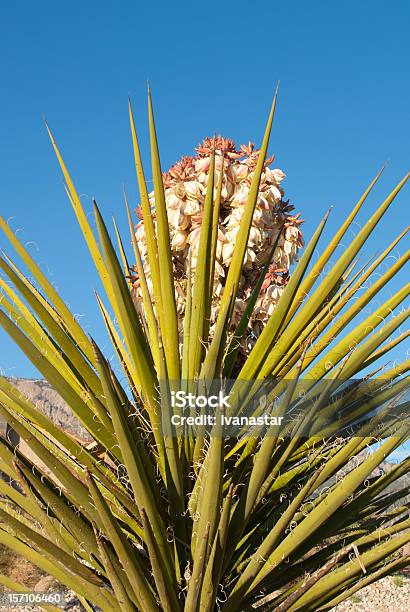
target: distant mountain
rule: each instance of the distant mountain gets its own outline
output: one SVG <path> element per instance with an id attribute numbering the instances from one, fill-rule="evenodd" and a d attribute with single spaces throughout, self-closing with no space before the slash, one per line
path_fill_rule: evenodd
<path id="1" fill-rule="evenodd" d="M 86 441 L 91 439 L 60 395 L 53 389 L 49 383 L 41 379 L 37 380 L 22 378 L 9 378 L 10 382 L 16 387 L 42 411 L 47 416 L 57 425 L 66 431 Z"/>

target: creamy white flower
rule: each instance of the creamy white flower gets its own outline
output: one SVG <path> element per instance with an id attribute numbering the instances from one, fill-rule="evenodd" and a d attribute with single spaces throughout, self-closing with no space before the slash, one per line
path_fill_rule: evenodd
<path id="1" fill-rule="evenodd" d="M 177 196 L 173 190 L 167 189 L 165 193 L 166 199 L 167 208 L 170 209 L 175 209 L 180 208 L 183 204 L 183 199 Z"/>
<path id="2" fill-rule="evenodd" d="M 287 240 L 284 243 L 283 248 L 286 254 L 289 255 L 292 253 L 292 243 Z"/>
<path id="3" fill-rule="evenodd" d="M 246 251 L 246 253 L 244 263 L 244 267 L 248 267 L 246 268 L 252 267 L 252 264 L 255 262 L 256 258 L 256 254 L 254 250 L 250 248 L 249 247 Z"/>
<path id="4" fill-rule="evenodd" d="M 200 174 L 201 173 L 205 173 L 209 170 L 210 164 L 210 157 L 204 157 L 206 158 L 201 158 L 195 161 L 195 172 Z"/>
<path id="5" fill-rule="evenodd" d="M 274 185 L 270 185 L 272 186 L 268 189 L 269 193 L 272 197 L 275 203 L 280 201 L 282 197 L 282 193 L 279 188 Z"/>
<path id="6" fill-rule="evenodd" d="M 198 182 L 199 182 L 204 186 L 206 186 L 208 181 L 208 174 L 204 172 L 203 172 L 199 174 L 197 178 Z"/>
<path id="7" fill-rule="evenodd" d="M 189 199 L 184 202 L 182 209 L 183 214 L 192 216 L 193 215 L 199 213 L 200 209 L 200 202 L 196 200 L 192 199 Z"/>
<path id="8" fill-rule="evenodd" d="M 249 189 L 248 187 L 244 185 L 239 188 L 235 193 L 233 198 L 230 203 L 232 207 L 238 206 L 242 206 L 246 204 L 247 202 L 248 197 Z"/>
<path id="9" fill-rule="evenodd" d="M 186 197 L 186 193 L 184 184 L 182 181 L 178 181 L 175 185 L 174 190 L 175 194 L 178 198 L 182 199 Z"/>
<path id="10" fill-rule="evenodd" d="M 230 173 L 234 181 L 239 183 L 242 181 L 247 178 L 249 171 L 248 166 L 243 163 L 239 163 L 235 165 L 231 163 L 230 169 Z"/>
<path id="11" fill-rule="evenodd" d="M 270 209 L 270 203 L 268 197 L 268 192 L 263 192 L 257 199 L 256 207 L 266 211 Z"/>
<path id="12" fill-rule="evenodd" d="M 172 210 L 168 210 L 168 219 L 170 226 L 176 229 L 185 230 L 189 227 L 190 223 L 190 218 L 182 213 L 180 209 L 175 210 L 171 209 Z"/>
<path id="13" fill-rule="evenodd" d="M 202 192 L 203 188 L 201 184 L 197 181 L 189 181 L 184 183 L 186 194 L 188 198 L 199 202 L 203 202 L 203 194 Z"/>
<path id="14" fill-rule="evenodd" d="M 234 249 L 234 244 L 231 243 L 233 242 L 227 242 L 227 243 L 223 245 L 222 253 L 222 257 L 224 262 L 229 262 L 232 256 Z"/>
<path id="15" fill-rule="evenodd" d="M 285 235 L 286 239 L 291 241 L 293 238 L 293 240 L 297 240 L 299 233 L 298 228 L 294 226 L 290 226 L 286 228 L 286 231 Z"/>
<path id="16" fill-rule="evenodd" d="M 171 244 L 172 248 L 178 251 L 184 250 L 187 244 L 187 236 L 186 232 L 178 231 L 173 234 L 172 238 L 172 242 Z"/>
<path id="17" fill-rule="evenodd" d="M 278 169 L 273 169 L 272 171 L 272 175 L 277 183 L 279 184 L 280 183 L 286 178 L 286 174 L 284 174 L 282 170 Z"/>
<path id="18" fill-rule="evenodd" d="M 221 192 L 221 196 L 223 200 L 228 200 L 231 196 L 233 192 L 233 188 L 232 184 L 228 181 L 224 180 Z"/>
<path id="19" fill-rule="evenodd" d="M 188 241 L 191 246 L 199 246 L 201 228 L 199 227 L 195 229 L 189 234 Z"/>
<path id="20" fill-rule="evenodd" d="M 252 246 L 256 245 L 261 242 L 262 238 L 261 233 L 256 227 L 252 226 L 249 233 L 248 244 Z"/>

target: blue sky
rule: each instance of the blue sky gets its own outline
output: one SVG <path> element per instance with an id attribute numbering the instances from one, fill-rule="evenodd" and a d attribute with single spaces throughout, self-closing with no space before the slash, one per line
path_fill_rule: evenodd
<path id="1" fill-rule="evenodd" d="M 21 2 L 17 1 L 0 6 L 0 80 L 3 92 L 0 101 L 1 142 L 0 155 L 0 211 L 24 240 L 81 319 L 87 330 L 108 347 L 92 291 L 98 281 L 63 189 L 63 182 L 43 124 L 44 115 L 49 122 L 87 209 L 91 211 L 91 196 L 95 196 L 107 218 L 113 213 L 125 229 L 122 191 L 124 183 L 134 204 L 138 203 L 127 112 L 127 95 L 131 95 L 147 162 L 146 83 L 150 79 L 156 111 L 158 132 L 164 169 L 192 149 L 205 136 L 218 132 L 239 142 L 260 141 L 276 82 L 281 79 L 280 97 L 270 148 L 276 155 L 276 165 L 286 171 L 285 191 L 305 219 L 305 236 L 309 236 L 329 205 L 334 205 L 327 232 L 329 237 L 383 163 L 389 161 L 384 177 L 359 220 L 360 224 L 408 169 L 409 117 L 409 48 L 410 4 L 406 1 L 284 2 L 159 2 L 155 3 L 122 1 Z M 366 249 L 369 255 L 383 248 L 405 227 L 409 190 L 402 193 Z M 35 376 L 35 370 L 1 331 L 0 336 L 0 370 L 8 375 Z M 383 292 L 387 297 L 405 278 L 405 272 Z M 401 346 L 393 356 L 402 360 L 407 347 Z M 10 253 L 7 243 L 0 237 L 0 245 Z"/>

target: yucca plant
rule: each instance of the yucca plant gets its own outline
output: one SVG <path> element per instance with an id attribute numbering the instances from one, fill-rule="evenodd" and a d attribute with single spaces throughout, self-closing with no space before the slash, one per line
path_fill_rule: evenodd
<path id="1" fill-rule="evenodd" d="M 363 586 L 405 566 L 409 558 L 400 552 L 410 537 L 406 486 L 390 490 L 409 469 L 410 459 L 406 459 L 381 476 L 375 469 L 409 438 L 406 395 L 409 360 L 389 369 L 381 368 L 390 350 L 408 337 L 408 331 L 391 338 L 407 319 L 408 311 L 400 308 L 409 293 L 408 283 L 362 320 L 361 311 L 407 263 L 408 253 L 397 259 L 381 276 L 372 275 L 407 232 L 395 238 L 378 257 L 356 270 L 358 254 L 406 181 L 406 175 L 337 257 L 335 251 L 378 179 L 374 179 L 317 260 L 313 260 L 328 212 L 308 243 L 272 313 L 245 354 L 240 350 L 278 243 L 268 245 L 270 254 L 256 271 L 239 320 L 236 309 L 266 159 L 276 100 L 275 96 L 261 147 L 255 156 L 251 180 L 216 305 L 214 293 L 218 231 L 224 171 L 217 139 L 208 141 L 204 157 L 209 161 L 205 197 L 199 202 L 200 218 L 197 247 L 179 278 L 185 288 L 181 308 L 177 309 L 178 291 L 168 209 L 150 95 L 148 103 L 154 197 L 148 194 L 132 112 L 130 119 L 144 228 L 145 252 L 140 253 L 141 227 L 136 235 L 128 208 L 135 267 L 130 265 L 117 228 L 118 256 L 96 203 L 94 207 L 98 237 L 93 231 L 51 132 L 50 137 L 65 179 L 66 189 L 106 293 L 106 300 L 96 299 L 127 383 L 125 387 L 95 342 L 88 337 L 53 286 L 3 219 L 0 226 L 36 282 L 32 282 L 5 254 L 0 260 L 3 273 L 0 321 L 5 330 L 64 399 L 96 444 L 86 445 L 56 425 L 4 378 L 0 376 L 0 412 L 40 461 L 32 461 L 3 437 L 0 446 L 1 469 L 12 480 L 0 482 L 0 542 L 23 556 L 77 594 L 86 610 L 167 611 L 313 610 L 328 610 Z M 221 395 L 211 427 L 188 421 L 172 399 L 178 390 L 196 397 L 229 388 L 229 408 Z M 259 422 L 250 431 L 243 423 L 234 432 L 224 417 L 281 416 L 266 429 Z M 6 588 L 25 590 L 4 575 L 0 580 Z"/>

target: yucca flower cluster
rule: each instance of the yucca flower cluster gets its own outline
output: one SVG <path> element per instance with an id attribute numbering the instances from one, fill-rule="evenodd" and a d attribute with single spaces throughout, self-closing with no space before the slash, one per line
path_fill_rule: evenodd
<path id="1" fill-rule="evenodd" d="M 187 276 L 189 261 L 192 274 L 195 269 L 212 152 L 215 151 L 215 198 L 221 171 L 223 172 L 217 237 L 211 330 L 217 315 L 225 278 L 232 256 L 239 228 L 259 154 L 259 150 L 250 142 L 237 148 L 233 140 L 220 136 L 206 139 L 196 149 L 196 156 L 184 156 L 163 176 L 172 250 L 174 270 L 177 287 L 176 293 L 177 307 L 182 320 L 186 299 Z M 284 200 L 284 191 L 281 185 L 286 175 L 280 170 L 269 168 L 274 158 L 266 159 L 259 187 L 259 193 L 248 242 L 239 292 L 236 301 L 234 324 L 238 322 L 244 311 L 246 302 L 255 286 L 262 266 L 271 260 L 252 318 L 249 323 L 253 338 L 257 337 L 272 312 L 289 279 L 289 269 L 304 242 L 300 228 L 302 221 L 299 214 L 293 214 L 294 207 Z M 151 295 L 152 290 L 144 224 L 141 209 L 136 209 L 140 220 L 136 232 L 137 241 L 144 263 L 144 269 Z M 155 198 L 153 190 L 149 195 L 155 224 Z M 137 279 L 134 286 L 137 301 L 143 300 Z M 247 343 L 252 343 L 252 339 L 248 334 Z"/>

